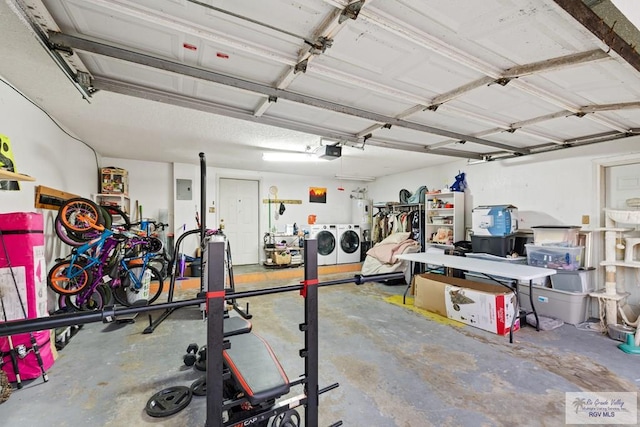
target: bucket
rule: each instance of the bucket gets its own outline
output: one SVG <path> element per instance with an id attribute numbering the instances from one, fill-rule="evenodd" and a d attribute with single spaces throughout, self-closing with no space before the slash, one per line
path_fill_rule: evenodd
<path id="1" fill-rule="evenodd" d="M 191 264 L 191 277 L 200 277 L 201 275 L 202 268 L 201 261 L 200 259 L 195 259 Z"/>
<path id="2" fill-rule="evenodd" d="M 131 304 L 133 304 L 140 300 L 148 300 L 149 298 L 150 285 L 152 274 L 150 269 L 145 269 L 144 273 L 140 279 L 140 289 L 131 289 L 136 286 L 136 283 L 132 281 L 130 277 L 127 276 L 125 280 L 126 282 L 126 287 L 127 301 Z M 134 267 L 130 269 L 131 273 L 138 277 L 139 277 L 142 271 L 142 267 Z"/>

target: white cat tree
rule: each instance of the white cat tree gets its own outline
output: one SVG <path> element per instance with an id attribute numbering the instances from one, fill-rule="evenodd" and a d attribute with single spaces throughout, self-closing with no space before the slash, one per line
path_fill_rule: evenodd
<path id="1" fill-rule="evenodd" d="M 640 259 L 634 259 L 634 253 L 635 247 L 640 244 L 640 238 L 634 237 L 626 237 L 623 245 L 622 241 L 617 241 L 617 236 L 634 230 L 630 228 L 622 228 L 622 225 L 640 225 L 640 210 L 611 209 L 606 208 L 606 227 L 601 230 L 605 232 L 605 260 L 599 264 L 606 268 L 605 283 L 605 289 L 589 294 L 598 299 L 600 306 L 605 305 L 604 316 L 607 325 L 617 323 L 618 313 L 620 314 L 625 323 L 636 328 L 634 343 L 636 348 L 640 346 L 640 317 L 630 322 L 621 307 L 629 293 L 624 291 L 619 292 L 616 274 L 618 267 L 629 268 L 640 268 Z M 623 260 L 617 260 L 616 253 L 617 248 L 625 251 Z"/>

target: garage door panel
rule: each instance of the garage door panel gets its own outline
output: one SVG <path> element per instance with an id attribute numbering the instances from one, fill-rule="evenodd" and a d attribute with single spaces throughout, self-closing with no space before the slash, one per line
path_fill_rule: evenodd
<path id="1" fill-rule="evenodd" d="M 524 120 L 557 112 L 560 108 L 544 100 L 533 98 L 522 91 L 508 85 L 504 86 L 497 84 L 479 87 L 448 103 L 454 107 L 476 113 L 481 116 L 491 117 L 504 123 L 510 123 Z"/>
<path id="2" fill-rule="evenodd" d="M 310 70 L 307 75 L 298 77 L 289 87 L 290 91 L 334 102 L 340 104 L 347 105 L 369 111 L 390 116 L 394 116 L 418 103 L 420 99 L 410 94 L 405 94 L 392 88 L 372 86 L 367 87 L 366 83 L 360 80 L 348 81 L 339 81 Z M 405 96 L 411 96 L 411 99 L 406 99 Z"/>
<path id="3" fill-rule="evenodd" d="M 303 123 L 344 131 L 350 133 L 357 133 L 366 128 L 376 123 L 375 122 L 353 116 L 346 115 L 305 105 L 284 101 L 279 101 L 272 105 L 265 116 L 282 118 L 292 120 L 296 120 Z"/>

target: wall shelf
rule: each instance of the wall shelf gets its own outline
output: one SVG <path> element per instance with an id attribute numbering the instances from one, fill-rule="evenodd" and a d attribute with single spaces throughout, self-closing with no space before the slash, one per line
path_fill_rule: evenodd
<path id="1" fill-rule="evenodd" d="M 117 206 L 130 216 L 132 213 L 130 207 L 130 200 L 129 196 L 122 194 L 110 194 L 103 193 L 99 194 L 93 194 L 93 200 L 97 203 L 101 205 L 113 205 Z"/>
<path id="2" fill-rule="evenodd" d="M 5 170 L 0 169 L 0 180 L 24 181 L 35 181 L 36 179 L 28 175 L 12 172 Z"/>

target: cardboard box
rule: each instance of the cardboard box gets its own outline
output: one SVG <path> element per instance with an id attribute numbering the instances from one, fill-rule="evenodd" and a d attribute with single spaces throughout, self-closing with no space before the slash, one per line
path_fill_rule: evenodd
<path id="1" fill-rule="evenodd" d="M 4 306 L 4 312 L 0 312 L 0 323 L 6 320 L 21 320 L 27 318 L 47 317 L 48 313 L 47 306 L 47 290 L 46 281 L 47 271 L 45 259 L 44 219 L 42 214 L 33 212 L 0 213 L 0 228 L 2 235 L 0 242 L 0 289 Z M 54 363 L 49 329 L 32 333 L 39 347 L 44 369 L 49 369 Z M 23 358 L 18 358 L 18 368 L 22 380 L 37 378 L 41 373 L 35 354 L 31 351 Z M 16 380 L 9 354 L 10 346 L 8 337 L 0 337 L 0 353 L 2 353 L 2 368 L 11 382 Z M 24 345 L 27 349 L 31 348 L 30 334 L 12 335 L 12 346 Z"/>
<path id="2" fill-rule="evenodd" d="M 510 205 L 486 205 L 477 207 L 472 210 L 472 230 L 474 235 L 479 236 L 506 236 L 514 233 L 518 230 L 517 215 L 517 207 Z"/>
<path id="3" fill-rule="evenodd" d="M 100 194 L 121 194 L 128 195 L 128 171 L 123 169 L 109 167 L 100 169 Z"/>
<path id="4" fill-rule="evenodd" d="M 415 288 L 414 305 L 418 307 L 457 321 L 491 332 L 501 335 L 508 335 L 516 312 L 515 295 L 501 286 L 470 281 L 463 279 L 427 273 L 415 276 Z M 513 330 L 517 331 L 520 327 L 519 319 L 516 317 Z"/>

